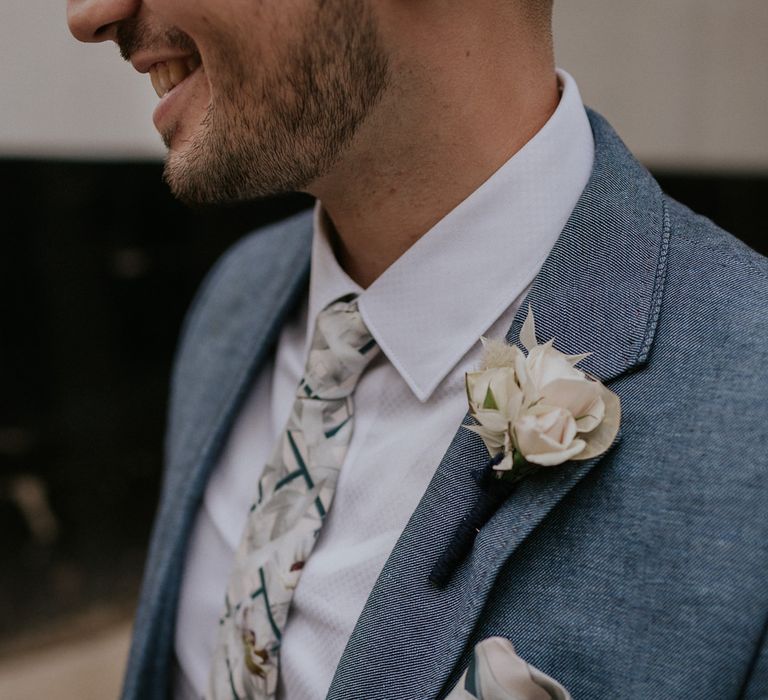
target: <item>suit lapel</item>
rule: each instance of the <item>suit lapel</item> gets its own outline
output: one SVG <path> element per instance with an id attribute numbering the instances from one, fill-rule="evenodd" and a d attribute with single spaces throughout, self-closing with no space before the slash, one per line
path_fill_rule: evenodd
<path id="1" fill-rule="evenodd" d="M 462 518 L 467 515 L 478 493 L 470 472 L 487 462 L 487 450 L 473 433 L 460 429 L 449 447 L 428 488 L 385 565 L 359 619 L 337 669 L 328 698 L 380 697 L 384 688 L 389 699 L 434 698 L 447 692 L 446 682 L 459 661 L 500 568 L 563 496 L 600 462 L 601 457 L 546 470 L 523 482 L 479 534 L 472 552 L 442 591 L 428 583 L 430 569 Z M 663 196 L 655 181 L 634 159 L 607 123 L 598 115 L 590 112 L 596 151 L 592 176 L 567 224 L 541 270 L 507 335 L 508 342 L 517 342 L 529 303 L 533 307 L 540 342 L 555 336 L 557 349 L 567 353 L 595 352 L 579 366 L 606 383 L 645 362 L 656 326 L 663 287 L 669 231 Z"/>
<path id="2" fill-rule="evenodd" d="M 304 291 L 309 269 L 311 229 L 311 213 L 300 214 L 244 240 L 218 265 L 205 284 L 183 330 L 183 349 L 177 360 L 173 378 L 171 422 L 168 433 L 165 480 L 150 547 L 123 694 L 123 698 L 165 698 L 168 694 L 176 605 L 184 558 L 194 519 L 208 479 L 238 409 L 251 384 L 252 379 L 276 341 L 279 330 Z"/>

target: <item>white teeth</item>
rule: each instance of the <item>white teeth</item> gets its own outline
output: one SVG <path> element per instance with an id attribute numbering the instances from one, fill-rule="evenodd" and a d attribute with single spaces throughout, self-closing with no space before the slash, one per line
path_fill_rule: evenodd
<path id="1" fill-rule="evenodd" d="M 152 85 L 156 92 L 158 97 L 162 97 L 165 93 L 165 91 L 162 87 L 159 80 L 158 76 L 158 72 L 153 65 L 149 72 Z"/>
<path id="2" fill-rule="evenodd" d="M 185 79 L 190 72 L 187 67 L 186 61 L 174 60 L 166 63 L 172 87 L 180 83 Z"/>
<path id="3" fill-rule="evenodd" d="M 173 59 L 157 63 L 152 66 L 149 71 L 152 84 L 158 96 L 162 98 L 164 95 L 185 79 L 201 64 L 201 60 L 199 56 L 195 55 L 177 59 Z"/>
<path id="4" fill-rule="evenodd" d="M 168 68 L 166 63 L 162 63 L 158 65 L 158 78 L 161 86 L 164 91 L 167 92 L 172 88 L 172 85 Z"/>

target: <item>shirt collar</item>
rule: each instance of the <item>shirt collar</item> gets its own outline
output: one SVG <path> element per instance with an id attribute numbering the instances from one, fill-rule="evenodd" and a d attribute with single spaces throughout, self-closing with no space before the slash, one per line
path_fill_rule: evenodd
<path id="1" fill-rule="evenodd" d="M 420 238 L 365 291 L 340 268 L 329 242 L 330 223 L 319 200 L 315 208 L 309 300 L 308 340 L 318 313 L 333 300 L 348 293 L 358 293 L 360 312 L 379 346 L 418 399 L 426 402 L 447 374 L 533 280 L 566 223 L 590 177 L 594 156 L 594 142 L 589 122 L 575 80 L 563 70 L 557 70 L 562 92 L 558 108 L 538 133 L 486 181 Z"/>

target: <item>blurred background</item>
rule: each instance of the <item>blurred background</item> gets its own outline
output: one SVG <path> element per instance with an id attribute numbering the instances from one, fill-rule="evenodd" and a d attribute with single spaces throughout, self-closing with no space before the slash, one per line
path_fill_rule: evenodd
<path id="1" fill-rule="evenodd" d="M 174 202 L 161 180 L 163 150 L 149 118 L 157 99 L 146 77 L 136 74 L 111 45 L 79 46 L 66 31 L 64 4 L 32 0 L 4 0 L 0 6 L 0 205 L 3 215 L 0 266 L 0 698 L 116 698 L 147 539 L 158 494 L 167 381 L 179 324 L 196 286 L 218 255 L 244 232 L 312 204 L 310 198 L 297 195 L 220 210 L 191 211 Z M 571 0 L 556 3 L 557 62 L 576 77 L 586 103 L 603 113 L 669 192 L 765 253 L 768 249 L 761 206 L 768 194 L 768 5 L 764 0 Z"/>

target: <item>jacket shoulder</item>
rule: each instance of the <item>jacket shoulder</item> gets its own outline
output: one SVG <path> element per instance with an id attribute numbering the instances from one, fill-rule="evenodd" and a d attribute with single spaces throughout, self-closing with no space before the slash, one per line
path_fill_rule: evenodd
<path id="1" fill-rule="evenodd" d="M 734 334 L 740 332 L 749 337 L 759 330 L 768 331 L 768 259 L 707 218 L 698 214 L 671 198 L 665 197 L 671 231 L 664 311 L 673 314 L 675 309 L 688 316 L 691 322 L 708 325 L 716 333 L 715 326 L 732 329 Z"/>
<path id="2" fill-rule="evenodd" d="M 734 444 L 733 435 L 740 435 L 742 454 L 750 453 L 754 468 L 765 471 L 764 445 L 768 435 L 768 338 L 768 259 L 704 217 L 667 197 L 666 206 L 670 232 L 667 269 L 657 330 L 644 381 L 675 408 L 670 422 L 702 430 L 698 443 L 711 445 L 715 437 L 722 448 Z"/>
<path id="3" fill-rule="evenodd" d="M 724 290 L 729 290 L 732 284 L 753 284 L 755 292 L 765 297 L 768 293 L 768 258 L 751 248 L 745 243 L 704 216 L 698 214 L 679 202 L 665 195 L 665 202 L 669 217 L 669 223 L 675 244 L 672 252 L 677 253 L 681 262 L 685 261 L 697 268 L 698 273 L 717 273 L 715 276 L 722 285 Z"/>

